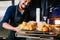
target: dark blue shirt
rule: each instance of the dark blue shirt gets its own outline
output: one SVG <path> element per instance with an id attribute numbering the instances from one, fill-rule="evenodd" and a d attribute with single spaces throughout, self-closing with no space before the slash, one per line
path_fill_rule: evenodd
<path id="1" fill-rule="evenodd" d="M 34 20 L 35 22 L 35 17 L 32 16 L 34 16 L 30 11 L 29 9 L 25 9 L 24 13 L 22 15 L 18 10 L 18 5 L 14 6 L 12 6 L 8 7 L 4 16 L 2 21 L 1 22 L 1 27 L 3 23 L 6 22 L 12 25 L 13 26 L 18 26 L 18 24 L 22 23 L 24 21 L 29 22 L 27 21 Z"/>

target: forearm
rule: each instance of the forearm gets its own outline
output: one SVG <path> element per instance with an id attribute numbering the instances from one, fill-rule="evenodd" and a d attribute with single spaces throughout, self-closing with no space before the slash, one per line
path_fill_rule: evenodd
<path id="1" fill-rule="evenodd" d="M 14 29 L 16 28 L 7 23 L 3 23 L 2 27 L 8 30 L 17 31 Z"/>

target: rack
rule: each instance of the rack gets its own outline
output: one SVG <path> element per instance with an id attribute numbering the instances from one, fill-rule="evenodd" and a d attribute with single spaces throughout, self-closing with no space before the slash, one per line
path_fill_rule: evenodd
<path id="1" fill-rule="evenodd" d="M 21 33 L 16 33 L 15 36 L 18 37 L 30 38 L 38 39 L 43 38 L 47 37 L 45 38 L 52 37 L 60 36 L 60 35 L 54 34 L 49 34 L 48 32 L 44 33 L 40 32 L 41 33 L 38 32 L 34 33 L 34 31 L 31 31 L 31 34 L 30 31 L 26 31 L 23 33 L 19 32 Z M 25 32 L 26 32 L 26 33 L 25 34 Z"/>

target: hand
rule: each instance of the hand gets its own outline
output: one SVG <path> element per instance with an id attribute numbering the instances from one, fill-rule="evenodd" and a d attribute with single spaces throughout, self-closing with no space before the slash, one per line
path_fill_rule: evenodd
<path id="1" fill-rule="evenodd" d="M 16 32 L 20 32 L 18 31 L 22 30 L 18 27 L 16 27 L 15 30 Z"/>

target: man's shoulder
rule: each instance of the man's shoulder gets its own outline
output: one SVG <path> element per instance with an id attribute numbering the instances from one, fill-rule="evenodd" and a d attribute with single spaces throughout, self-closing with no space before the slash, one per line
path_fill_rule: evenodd
<path id="1" fill-rule="evenodd" d="M 15 10 L 17 5 L 12 5 L 14 6 L 10 6 L 6 9 L 9 9 L 12 10 L 10 9 Z"/>

